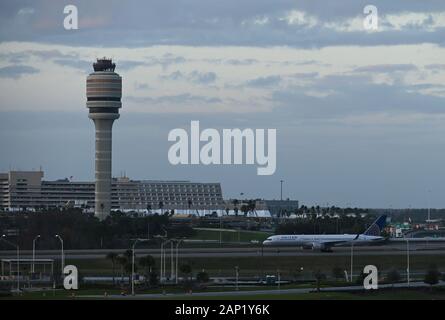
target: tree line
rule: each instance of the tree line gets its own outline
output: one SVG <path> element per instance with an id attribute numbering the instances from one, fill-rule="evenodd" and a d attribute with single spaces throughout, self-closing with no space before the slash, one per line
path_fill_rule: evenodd
<path id="1" fill-rule="evenodd" d="M 194 230 L 187 225 L 179 226 L 172 226 L 170 219 L 170 214 L 167 212 L 163 214 L 155 214 L 147 216 L 133 216 L 120 212 L 112 212 L 104 221 L 100 221 L 92 214 L 84 213 L 79 209 L 72 208 L 60 210 L 56 209 L 37 212 L 3 214 L 0 218 L 0 231 L 18 244 L 21 249 L 32 249 L 33 238 L 40 235 L 37 245 L 39 249 L 58 249 L 61 245 L 55 237 L 56 233 L 63 238 L 65 249 L 129 248 L 134 238 L 152 238 L 158 235 L 167 235 L 171 238 L 178 237 L 187 237 L 194 234 Z M 0 248 L 7 249 L 4 244 L 0 243 Z"/>

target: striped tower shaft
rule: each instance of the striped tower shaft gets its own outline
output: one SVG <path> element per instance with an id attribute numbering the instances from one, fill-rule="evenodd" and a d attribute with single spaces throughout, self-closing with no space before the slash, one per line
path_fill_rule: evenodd
<path id="1" fill-rule="evenodd" d="M 101 220 L 105 219 L 111 210 L 111 191 L 112 169 L 112 128 L 114 119 L 94 119 L 95 129 L 95 146 L 96 150 L 95 155 L 95 215 Z"/>

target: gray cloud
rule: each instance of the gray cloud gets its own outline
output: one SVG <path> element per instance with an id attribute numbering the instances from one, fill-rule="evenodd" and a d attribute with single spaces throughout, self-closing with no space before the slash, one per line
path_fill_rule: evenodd
<path id="1" fill-rule="evenodd" d="M 25 75 L 29 75 L 38 73 L 41 71 L 40 70 L 30 66 L 24 65 L 12 65 L 1 68 L 0 69 L 0 77 L 5 78 L 17 79 Z"/>
<path id="2" fill-rule="evenodd" d="M 432 20 L 431 16 L 424 19 L 423 23 L 408 23 L 400 30 L 385 31 L 376 33 L 356 32 L 344 32 L 325 26 L 331 23 L 342 23 L 346 20 L 364 15 L 362 11 L 367 2 L 363 0 L 356 1 L 350 0 L 336 1 L 335 5 L 321 0 L 295 3 L 295 0 L 245 0 L 241 2 L 233 0 L 224 1 L 217 5 L 205 0 L 172 1 L 154 0 L 149 2 L 141 0 L 115 1 L 98 0 L 93 2 L 77 0 L 71 2 L 79 7 L 80 18 L 78 31 L 70 32 L 63 29 L 63 2 L 57 2 L 20 0 L 12 2 L 3 1 L 0 5 L 0 41 L 20 40 L 78 45 L 129 46 L 136 47 L 165 44 L 192 45 L 232 45 L 255 46 L 285 45 L 297 47 L 322 47 L 330 45 L 367 45 L 406 44 L 430 42 L 443 45 L 445 40 L 445 28 L 438 26 L 431 33 Z M 382 15 L 397 14 L 411 12 L 433 13 L 445 11 L 445 3 L 441 1 L 422 2 L 397 0 L 391 1 L 377 0 L 372 3 L 377 6 Z M 293 24 L 287 22 L 285 18 L 293 9 L 302 12 L 313 20 L 303 20 Z M 17 19 L 18 13 L 25 8 L 33 12 L 31 19 Z M 258 23 L 262 19 L 266 22 Z"/>
<path id="3" fill-rule="evenodd" d="M 141 66 L 145 66 L 149 65 L 145 62 L 141 61 L 120 60 L 119 60 L 118 62 L 118 66 L 119 70 L 127 71 Z"/>
<path id="4" fill-rule="evenodd" d="M 217 78 L 216 73 L 212 72 L 201 72 L 194 70 L 189 76 L 192 81 L 196 83 L 204 84 L 213 83 L 216 79 Z"/>
<path id="5" fill-rule="evenodd" d="M 255 59 L 229 59 L 224 62 L 231 65 L 251 65 L 259 62 Z"/>
<path id="6" fill-rule="evenodd" d="M 126 100 L 137 103 L 158 104 L 163 104 L 167 103 L 176 104 L 199 103 L 219 103 L 223 101 L 220 98 L 192 95 L 188 93 L 173 95 L 167 95 L 154 98 L 152 97 L 139 97 L 129 96 L 125 97 Z"/>
<path id="7" fill-rule="evenodd" d="M 217 78 L 217 77 L 216 73 L 212 72 L 200 72 L 196 70 L 195 70 L 190 73 L 186 74 L 185 74 L 179 71 L 176 71 L 166 75 L 163 75 L 159 76 L 160 79 L 165 80 L 174 80 L 172 81 L 180 80 L 184 80 L 189 81 L 200 84 L 206 84 L 213 83 Z"/>
<path id="8" fill-rule="evenodd" d="M 146 57 L 147 61 L 146 60 L 145 65 L 150 66 L 161 65 L 165 71 L 170 65 L 178 64 L 182 64 L 188 61 L 185 58 L 181 56 L 177 56 L 171 53 L 165 53 L 161 58 L 155 57 Z"/>
<path id="9" fill-rule="evenodd" d="M 435 71 L 440 70 L 445 70 L 445 64 L 428 64 L 430 65 L 426 65 L 425 68 L 431 70 Z"/>
<path id="10" fill-rule="evenodd" d="M 78 70 L 82 72 L 88 73 L 92 71 L 92 62 L 90 61 L 75 59 L 57 59 L 53 60 L 54 63 L 59 65 L 73 68 Z"/>
<path id="11" fill-rule="evenodd" d="M 304 80 L 318 78 L 319 74 L 318 72 L 306 72 L 304 73 L 296 73 L 292 75 L 293 78 L 300 79 L 306 79 Z"/>
<path id="12" fill-rule="evenodd" d="M 163 80 L 181 80 L 185 78 L 185 77 L 182 72 L 178 71 L 176 71 L 166 75 L 160 75 L 159 78 Z"/>
<path id="13" fill-rule="evenodd" d="M 248 81 L 244 84 L 247 86 L 252 87 L 267 87 L 277 85 L 281 82 L 282 78 L 281 76 L 275 75 L 270 75 L 272 76 L 260 77 Z"/>
<path id="14" fill-rule="evenodd" d="M 381 113 L 396 114 L 410 114 L 414 113 L 429 114 L 445 114 L 445 109 L 443 105 L 443 98 L 423 94 L 418 92 L 425 87 L 408 86 L 398 83 L 392 85 L 382 84 L 376 84 L 372 82 L 370 76 L 364 75 L 340 75 L 325 77 L 313 83 L 309 88 L 293 86 L 288 88 L 274 91 L 271 100 L 276 106 L 274 112 L 279 114 L 286 119 L 294 118 L 303 119 L 339 119 L 350 116 L 364 116 Z M 311 94 L 311 92 L 321 93 L 319 96 Z"/>
<path id="15" fill-rule="evenodd" d="M 0 53 L 0 58 L 8 61 L 12 63 L 21 63 L 27 61 L 32 57 L 36 57 L 43 60 L 62 59 L 77 59 L 78 55 L 74 53 L 66 54 L 61 53 L 59 50 L 24 50 L 26 51 L 8 52 Z"/>
<path id="16" fill-rule="evenodd" d="M 382 64 L 380 65 L 374 65 L 359 67 L 354 69 L 355 72 L 380 73 L 387 73 L 403 71 L 412 71 L 417 70 L 417 66 L 410 64 Z"/>

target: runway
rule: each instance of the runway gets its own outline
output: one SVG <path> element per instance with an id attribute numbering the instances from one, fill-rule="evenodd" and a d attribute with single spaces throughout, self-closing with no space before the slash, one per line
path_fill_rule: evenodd
<path id="1" fill-rule="evenodd" d="M 310 250 L 304 250 L 294 247 L 265 247 L 262 251 L 261 247 L 239 247 L 191 248 L 179 248 L 179 256 L 182 258 L 235 258 L 258 257 L 262 256 L 267 257 L 293 257 L 304 256 L 309 257 L 314 256 L 349 256 L 351 251 L 350 247 L 339 247 L 333 248 L 333 252 L 328 253 Z M 354 256 L 383 256 L 406 255 L 406 245 L 402 243 L 398 243 L 389 245 L 354 247 Z M 106 255 L 111 252 L 122 254 L 126 249 L 93 249 L 89 250 L 65 250 L 65 259 L 105 259 Z M 445 243 L 430 243 L 428 244 L 410 244 L 410 255 L 445 255 Z M 36 253 L 36 258 L 43 259 L 60 259 L 61 250 L 38 250 Z M 160 249 L 145 249 L 141 248 L 136 250 L 136 255 L 152 255 L 157 259 L 160 255 Z M 16 254 L 13 249 L 8 251 L 0 251 L 0 258 L 16 258 Z M 32 251 L 27 250 L 20 253 L 21 258 L 32 259 Z M 168 256 L 170 253 L 170 246 L 165 250 Z"/>

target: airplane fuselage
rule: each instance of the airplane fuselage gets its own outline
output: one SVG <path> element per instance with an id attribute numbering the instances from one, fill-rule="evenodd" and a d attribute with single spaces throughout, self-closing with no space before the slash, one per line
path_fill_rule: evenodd
<path id="1" fill-rule="evenodd" d="M 288 246 L 305 247 L 312 246 L 313 248 L 320 247 L 329 247 L 351 245 L 352 242 L 355 245 L 368 245 L 380 242 L 384 240 L 384 238 L 380 236 L 372 236 L 360 234 L 361 235 L 345 234 L 341 235 L 335 234 L 328 235 L 327 233 L 322 235 L 281 235 L 271 236 L 263 242 L 263 246 Z"/>

